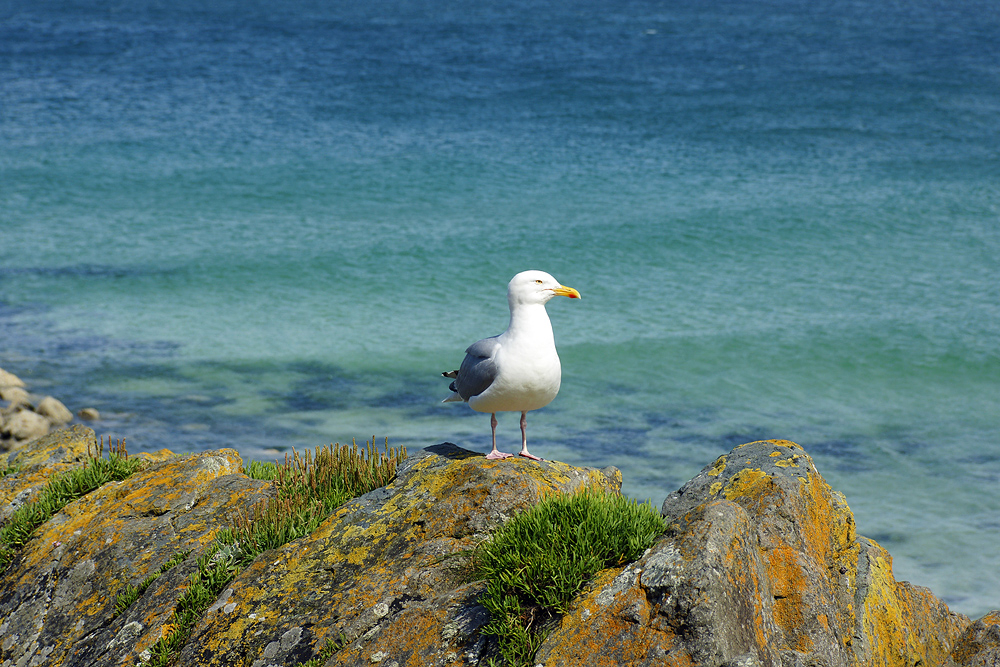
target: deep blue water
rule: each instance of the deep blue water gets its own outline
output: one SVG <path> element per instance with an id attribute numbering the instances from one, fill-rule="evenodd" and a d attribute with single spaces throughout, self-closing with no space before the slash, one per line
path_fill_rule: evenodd
<path id="1" fill-rule="evenodd" d="M 438 372 L 456 367 L 466 345 L 506 327 L 505 284 L 520 269 L 544 268 L 585 297 L 549 303 L 564 370 L 563 390 L 552 405 L 528 416 L 533 452 L 575 464 L 621 467 L 628 494 L 657 503 L 717 456 L 750 439 L 787 438 L 802 444 L 855 511 L 859 530 L 891 550 L 897 576 L 929 587 L 957 610 L 975 616 L 1000 606 L 1000 135 L 1000 11 L 994 2 L 627 2 L 384 2 L 365 7 L 325 2 L 0 2 L 0 365 L 77 409 L 92 405 L 105 415 L 95 430 L 126 438 L 132 450 L 236 447 L 246 458 L 271 459 L 284 450 L 373 437 L 416 448 L 446 440 L 484 451 L 489 447 L 489 417 L 440 401 L 448 392 Z M 500 444 L 517 447 L 517 415 L 501 415 Z"/>

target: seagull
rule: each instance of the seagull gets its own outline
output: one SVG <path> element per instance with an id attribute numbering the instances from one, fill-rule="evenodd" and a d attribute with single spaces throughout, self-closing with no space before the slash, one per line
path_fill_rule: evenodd
<path id="1" fill-rule="evenodd" d="M 464 401 L 477 412 L 491 413 L 492 449 L 486 458 L 492 460 L 508 458 L 513 454 L 498 451 L 496 444 L 496 412 L 506 411 L 521 412 L 520 422 L 522 441 L 520 456 L 539 461 L 544 460 L 528 452 L 526 437 L 526 413 L 548 405 L 557 394 L 561 384 L 561 367 L 549 318 L 544 305 L 556 295 L 579 299 L 581 294 L 575 289 L 562 285 L 546 272 L 531 270 L 516 274 L 508 284 L 507 298 L 510 311 L 510 322 L 507 329 L 499 335 L 477 341 L 469 347 L 459 370 L 441 374 L 454 380 L 449 387 L 453 393 L 442 402 Z"/>

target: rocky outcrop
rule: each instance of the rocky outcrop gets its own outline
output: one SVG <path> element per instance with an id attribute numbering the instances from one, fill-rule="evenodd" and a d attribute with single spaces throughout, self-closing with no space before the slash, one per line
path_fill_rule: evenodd
<path id="1" fill-rule="evenodd" d="M 963 667 L 1000 667 L 1000 611 L 993 611 L 969 626 L 957 642 L 957 647 L 952 655 L 955 662 Z"/>
<path id="2" fill-rule="evenodd" d="M 819 665 L 996 665 L 998 614 L 974 622 L 950 611 L 926 589 L 893 580 L 890 556 L 874 542 L 856 535 L 853 518 L 844 498 L 829 487 L 801 447 L 785 440 L 744 444 L 716 461 L 663 503 L 670 529 L 636 562 L 599 573 L 547 636 L 534 661 L 544 665 Z M 315 657 L 330 639 L 341 645 L 325 665 L 439 666 L 486 665 L 496 644 L 481 632 L 489 616 L 477 600 L 485 585 L 473 577 L 472 550 L 502 523 L 546 495 L 595 486 L 612 492 L 620 487 L 620 472 L 522 460 L 488 461 L 481 455 L 444 443 L 408 457 L 391 484 L 341 506 L 312 534 L 264 553 L 229 583 L 178 649 L 174 664 L 227 667 L 293 666 Z M 185 457 L 150 455 L 150 465 L 123 482 L 111 483 L 70 504 L 40 528 L 0 578 L 0 665 L 134 666 L 148 660 L 150 648 L 167 633 L 198 556 L 234 515 L 273 493 L 272 483 L 246 478 L 236 452 L 223 450 Z M 17 462 L 20 472 L 0 478 L 0 505 L 26 501 L 46 476 L 80 463 L 94 440 L 91 430 L 77 426 L 32 442 L 0 467 Z M 115 593 L 144 579 L 178 554 L 191 554 L 165 573 L 119 616 L 114 613 Z"/>
<path id="3" fill-rule="evenodd" d="M 159 638 L 159 632 L 172 616 L 175 592 L 192 572 L 192 559 L 159 578 L 156 589 L 136 604 L 127 624 L 114 617 L 115 594 L 130 582 L 142 579 L 180 551 L 202 551 L 235 510 L 248 508 L 267 494 L 269 483 L 252 480 L 241 474 L 241 460 L 235 451 L 225 450 L 175 458 L 167 452 L 147 457 L 151 465 L 123 482 L 110 483 L 70 504 L 42 526 L 0 579 L 0 665 L 90 665 L 135 664 L 134 652 Z M 6 462 L 20 467 L 20 472 L 0 479 L 6 497 L 29 499 L 42 481 L 38 474 L 51 474 L 83 461 L 89 450 L 97 451 L 97 443 L 91 430 L 78 426 L 34 442 Z M 132 663 L 117 661 L 132 655 Z"/>
<path id="4" fill-rule="evenodd" d="M 664 501 L 662 512 L 671 522 L 668 532 L 642 559 L 618 571 L 605 572 L 543 645 L 537 659 L 548 667 L 579 664 L 600 665 L 845 665 L 944 665 L 969 619 L 953 613 L 926 589 L 893 580 L 890 555 L 873 541 L 856 536 L 853 517 L 843 497 L 828 486 L 802 448 L 786 440 L 746 443 L 718 460 Z"/>

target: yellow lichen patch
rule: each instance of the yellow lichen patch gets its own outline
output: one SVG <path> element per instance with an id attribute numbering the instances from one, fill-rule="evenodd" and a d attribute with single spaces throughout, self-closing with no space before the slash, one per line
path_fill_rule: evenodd
<path id="1" fill-rule="evenodd" d="M 167 460 L 176 456 L 176 455 L 168 449 L 164 448 L 154 452 L 142 452 L 135 455 L 135 457 L 152 463 Z"/>
<path id="2" fill-rule="evenodd" d="M 724 495 L 727 500 L 734 500 L 743 497 L 757 498 L 761 496 L 770 494 L 773 490 L 769 475 L 761 469 L 744 468 L 732 476 L 724 489 Z"/>
<path id="3" fill-rule="evenodd" d="M 862 603 L 863 620 L 861 628 L 865 635 L 870 649 L 869 664 L 882 666 L 909 665 L 917 664 L 920 653 L 920 648 L 912 634 L 908 632 L 904 622 L 904 614 L 896 594 L 896 583 L 892 575 L 891 558 L 887 552 L 873 542 L 873 548 L 869 556 L 869 585 Z"/>
<path id="4" fill-rule="evenodd" d="M 860 626 L 870 649 L 869 664 L 878 666 L 929 665 L 943 664 L 947 661 L 955 640 L 969 624 L 969 618 L 951 613 L 945 604 L 936 598 L 926 589 L 913 586 L 906 582 L 896 582 L 893 577 L 891 555 L 870 539 L 867 549 L 868 571 L 868 585 L 859 612 L 862 616 Z"/>
<path id="5" fill-rule="evenodd" d="M 798 467 L 797 459 L 800 458 L 796 455 L 794 455 L 787 459 L 779 460 L 774 462 L 774 465 L 778 467 Z"/>
<path id="6" fill-rule="evenodd" d="M 706 474 L 710 476 L 717 476 L 725 470 L 726 466 L 726 456 L 722 455 L 714 462 L 713 466 Z"/>
<path id="7" fill-rule="evenodd" d="M 853 553 L 856 537 L 853 515 L 841 496 L 835 494 L 823 478 L 816 473 L 810 471 L 798 488 L 807 515 L 800 525 L 808 555 L 818 563 L 828 564 L 849 552 Z"/>
<path id="8" fill-rule="evenodd" d="M 796 449 L 804 452 L 804 449 L 796 443 L 788 440 L 778 439 L 770 440 L 754 441 L 742 444 L 736 447 L 734 451 L 742 448 L 763 443 L 776 447 L 782 447 Z"/>
<path id="9" fill-rule="evenodd" d="M 460 651 L 448 651 L 446 642 L 442 641 L 442 629 L 445 624 L 445 609 L 421 609 L 403 612 L 393 627 L 391 632 L 380 633 L 369 643 L 360 647 L 352 647 L 337 653 L 332 664 L 339 665 L 371 664 L 380 661 L 379 656 L 392 655 L 394 663 L 402 667 L 420 667 L 432 663 L 438 665 L 465 665 Z"/>
<path id="10" fill-rule="evenodd" d="M 57 471 L 42 471 L 30 473 L 22 473 L 5 477 L 0 480 L 0 507 L 10 508 L 15 499 L 21 499 L 21 503 L 33 500 L 37 494 L 48 482 L 52 473 Z M 0 509 L 0 519 L 5 518 L 5 512 Z"/>
<path id="11" fill-rule="evenodd" d="M 722 482 L 714 482 L 710 487 L 710 495 L 717 495 L 723 486 Z"/>

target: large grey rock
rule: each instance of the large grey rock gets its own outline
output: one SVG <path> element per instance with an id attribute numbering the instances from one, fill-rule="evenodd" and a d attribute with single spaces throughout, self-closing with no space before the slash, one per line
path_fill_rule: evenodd
<path id="1" fill-rule="evenodd" d="M 889 554 L 872 541 L 856 536 L 853 517 L 843 497 L 827 485 L 802 447 L 787 441 L 764 441 L 741 445 L 709 466 L 665 501 L 662 512 L 671 523 L 666 535 L 635 563 L 602 573 L 540 647 L 535 661 L 549 667 L 584 665 L 594 667 L 676 665 L 826 667 L 946 665 L 956 639 L 970 622 L 925 590 L 893 579 Z"/>

